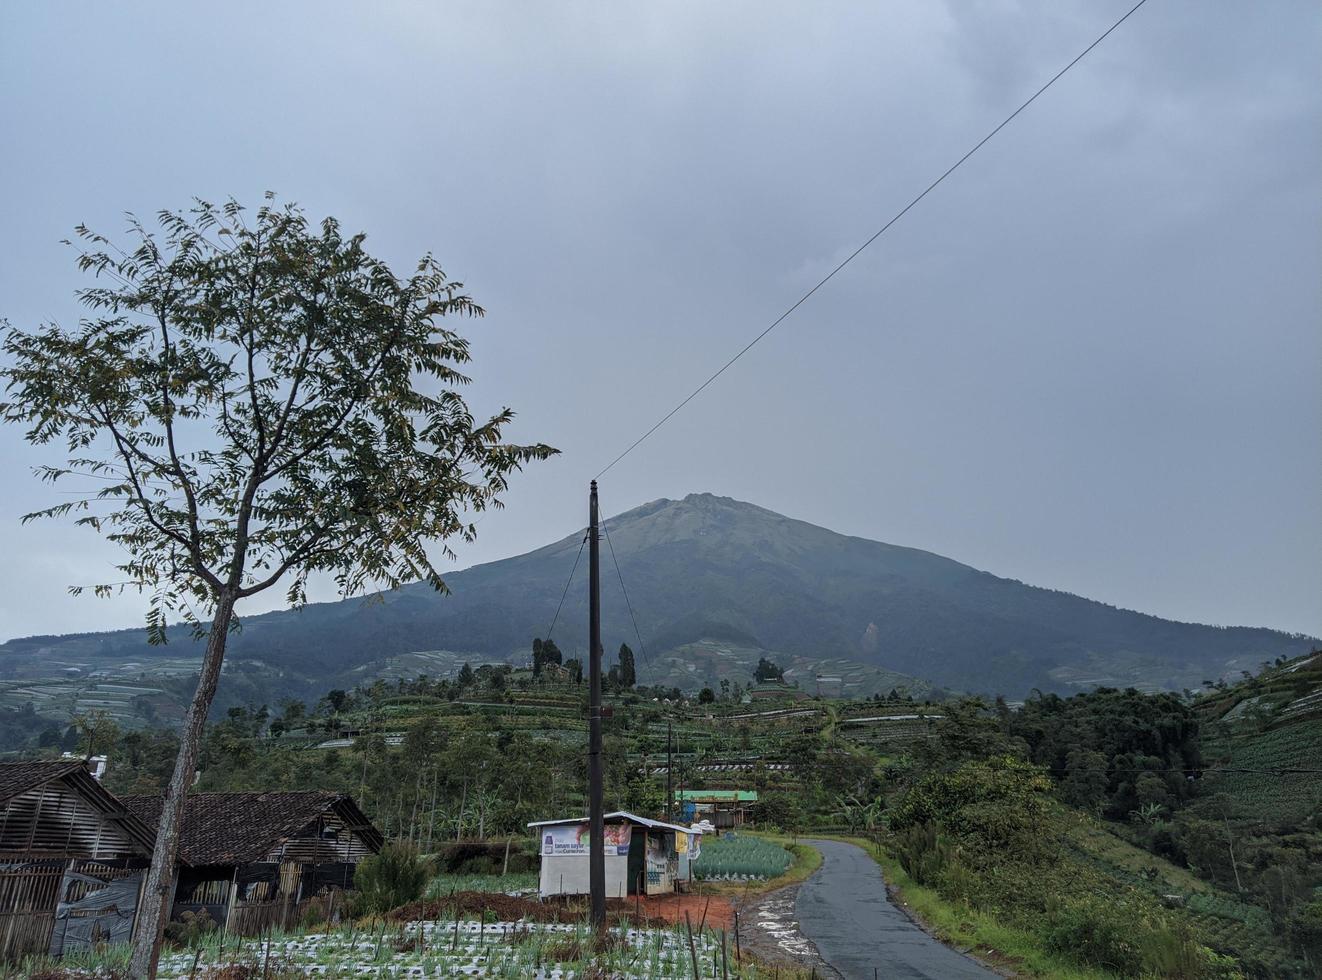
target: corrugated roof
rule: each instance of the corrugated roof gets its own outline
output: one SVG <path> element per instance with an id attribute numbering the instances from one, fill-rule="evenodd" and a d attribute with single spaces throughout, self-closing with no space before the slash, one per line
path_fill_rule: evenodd
<path id="1" fill-rule="evenodd" d="M 627 811 L 615 811 L 604 815 L 603 821 L 627 821 L 651 828 L 666 829 L 688 834 L 696 832 L 689 827 L 672 824 L 643 817 Z M 526 826 L 533 827 L 580 824 L 589 822 L 587 816 L 561 819 L 529 822 Z"/>
<path id="2" fill-rule="evenodd" d="M 348 795 L 324 791 L 303 792 L 231 793 L 189 794 L 186 798 L 180 842 L 180 856 L 192 866 L 240 864 L 262 860 L 281 841 L 302 829 L 323 813 L 333 810 L 375 851 L 384 843 L 382 836 Z M 163 796 L 130 796 L 120 798 L 130 811 L 154 828 L 159 823 Z"/>

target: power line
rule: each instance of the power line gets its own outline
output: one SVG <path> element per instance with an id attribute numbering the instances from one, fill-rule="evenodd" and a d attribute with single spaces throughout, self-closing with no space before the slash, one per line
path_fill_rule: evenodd
<path id="1" fill-rule="evenodd" d="M 1279 767 L 1271 768 L 1219 767 L 1203 768 L 1196 767 L 1182 768 L 1142 768 L 1132 767 L 1107 768 L 1095 767 L 1075 768 L 1067 767 L 1063 768 L 1045 767 L 1048 773 L 1066 775 L 1073 773 L 1126 774 L 1142 773 L 1165 774 L 1181 774 L 1192 777 L 1213 774 L 1262 774 L 1279 776 L 1286 775 L 1313 775 L 1322 774 L 1322 769 L 1312 768 Z M 956 765 L 956 770 L 963 768 L 974 768 L 986 771 L 1012 773 L 1022 773 L 1022 770 L 1008 770 L 983 764 L 971 765 Z"/>
<path id="2" fill-rule="evenodd" d="M 652 665 L 640 632 L 619 564 L 613 549 L 607 523 L 604 519 L 601 524 L 622 591 L 640 650 L 650 671 Z"/>
<path id="3" fill-rule="evenodd" d="M 565 600 L 580 561 L 587 538 L 586 533 L 582 540 L 569 576 L 563 591 L 557 608 L 547 632 L 546 639 L 550 640 L 554 628 L 564 604 Z"/>
<path id="4" fill-rule="evenodd" d="M 595 475 L 597 480 L 667 422 L 835 276 L 997 134 L 1145 4 L 1147 0 L 1139 1 L 1008 116 L 867 239 L 692 392 Z"/>

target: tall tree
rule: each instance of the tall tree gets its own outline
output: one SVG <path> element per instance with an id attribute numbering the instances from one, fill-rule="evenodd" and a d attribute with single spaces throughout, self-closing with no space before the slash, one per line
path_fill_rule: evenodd
<path id="1" fill-rule="evenodd" d="M 558 666 L 562 664 L 562 654 L 560 650 L 553 640 L 548 638 L 543 644 L 542 653 L 543 665 L 549 664 L 553 664 Z"/>
<path id="2" fill-rule="evenodd" d="M 619 683 L 621 688 L 633 688 L 636 683 L 636 666 L 633 652 L 627 644 L 622 643 L 618 651 Z"/>
<path id="3" fill-rule="evenodd" d="M 99 281 L 77 295 L 91 313 L 75 328 L 6 329 L 3 420 L 25 425 L 30 443 L 66 442 L 69 462 L 37 470 L 45 480 L 102 485 L 30 517 L 77 515 L 77 523 L 102 532 L 126 551 L 120 583 L 95 587 L 100 595 L 125 586 L 149 594 L 148 639 L 163 644 L 171 612 L 192 620 L 206 643 L 198 686 L 185 716 L 178 754 L 162 810 L 130 969 L 135 977 L 154 976 L 171 888 L 185 791 L 193 779 L 199 741 L 217 684 L 237 604 L 284 581 L 290 604 L 304 603 L 309 575 L 326 575 L 346 595 L 421 579 L 445 592 L 427 544 L 451 558 L 450 539 L 475 539 L 474 513 L 496 505 L 512 471 L 555 450 L 503 441 L 511 411 L 476 421 L 458 390 L 468 381 L 457 368 L 469 360 L 468 342 L 441 322 L 448 316 L 480 316 L 482 311 L 429 255 L 404 279 L 365 251 L 363 234 L 345 236 L 333 218 L 313 226 L 295 205 L 278 205 L 270 195 L 254 216 L 233 201 L 220 208 L 199 200 L 188 212 L 161 211 L 157 231 L 132 218 L 128 251 L 84 227 L 77 228 L 78 266 Z"/>

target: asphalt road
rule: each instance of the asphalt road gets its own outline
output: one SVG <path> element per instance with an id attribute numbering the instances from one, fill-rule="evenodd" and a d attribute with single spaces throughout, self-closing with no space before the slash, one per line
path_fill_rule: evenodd
<path id="1" fill-rule="evenodd" d="M 824 856 L 823 864 L 798 890 L 795 911 L 801 933 L 815 944 L 823 959 L 847 980 L 956 980 L 994 980 L 998 975 L 932 938 L 889 901 L 880 869 L 860 847 L 840 842 L 809 840 Z"/>

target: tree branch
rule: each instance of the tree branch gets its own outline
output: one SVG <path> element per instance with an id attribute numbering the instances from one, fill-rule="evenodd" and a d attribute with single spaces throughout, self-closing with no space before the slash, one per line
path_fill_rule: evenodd
<path id="1" fill-rule="evenodd" d="M 181 464 L 176 448 L 173 424 L 173 403 L 170 395 L 171 345 L 166 308 L 170 294 L 170 285 L 167 285 L 164 296 L 156 308 L 163 345 L 161 381 L 162 410 L 167 446 L 173 470 L 183 491 L 187 506 L 190 538 L 195 541 L 200 541 L 197 499 L 193 487 Z"/>
<path id="2" fill-rule="evenodd" d="M 146 495 L 128 450 L 137 448 L 120 433 L 111 420 L 109 413 L 105 412 L 103 416 L 104 423 L 114 439 L 127 468 L 127 474 L 134 491 L 134 499 L 141 508 L 145 519 L 159 533 L 178 543 L 188 552 L 195 571 L 213 589 L 219 590 L 221 586 L 219 579 L 201 561 L 200 540 L 191 540 L 175 530 L 164 525 L 156 516 Z"/>
<path id="3" fill-rule="evenodd" d="M 306 559 L 329 529 L 330 524 L 324 524 L 310 532 L 309 536 L 287 556 L 275 570 L 264 579 L 248 587 L 239 589 L 236 595 L 240 598 L 244 598 L 260 592 L 272 586 L 296 564 Z"/>

